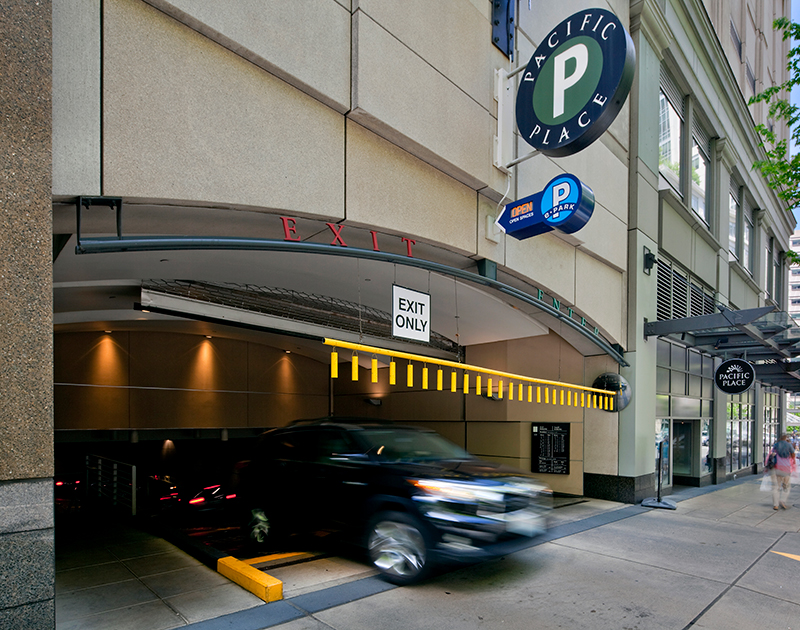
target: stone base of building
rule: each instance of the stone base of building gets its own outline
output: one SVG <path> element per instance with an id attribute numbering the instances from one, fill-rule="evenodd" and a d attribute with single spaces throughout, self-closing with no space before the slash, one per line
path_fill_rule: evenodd
<path id="1" fill-rule="evenodd" d="M 638 503 L 647 498 L 656 496 L 657 491 L 655 474 L 652 473 L 638 477 L 623 477 L 619 476 L 584 473 L 584 496 L 591 498 L 628 503 Z"/>
<path id="2" fill-rule="evenodd" d="M 0 628 L 14 628 L 20 630 L 29 630 L 55 627 L 54 583 L 55 579 L 54 546 L 53 479 L 32 480 L 0 482 L 0 551 L 0 572 L 4 584 L 14 586 L 0 590 Z"/>
<path id="3" fill-rule="evenodd" d="M 693 477 L 673 475 L 673 485 L 677 485 L 693 487 L 705 487 L 715 483 L 715 477 L 712 475 L 706 475 L 702 477 Z"/>

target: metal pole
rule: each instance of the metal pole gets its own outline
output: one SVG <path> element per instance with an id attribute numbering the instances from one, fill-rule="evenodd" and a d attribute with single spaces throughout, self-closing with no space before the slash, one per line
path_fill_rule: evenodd
<path id="1" fill-rule="evenodd" d="M 668 440 L 664 440 L 658 444 L 659 446 L 657 462 L 658 469 L 657 492 L 657 498 L 649 498 L 642 501 L 642 507 L 661 508 L 676 510 L 677 506 L 674 501 L 667 499 L 662 499 L 662 487 L 663 467 L 662 463 L 663 459 L 663 448 L 667 441 Z"/>

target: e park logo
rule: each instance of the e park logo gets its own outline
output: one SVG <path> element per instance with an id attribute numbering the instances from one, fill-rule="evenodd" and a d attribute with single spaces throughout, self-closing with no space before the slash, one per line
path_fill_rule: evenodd
<path id="1" fill-rule="evenodd" d="M 553 157 L 563 157 L 578 152 L 600 137 L 617 116 L 630 90 L 635 70 L 635 50 L 631 38 L 615 15 L 605 9 L 589 9 L 574 14 L 555 27 L 541 42 L 528 64 L 519 85 L 516 102 L 516 117 L 518 129 L 526 142 L 544 154 Z"/>
<path id="2" fill-rule="evenodd" d="M 522 240 L 557 229 L 565 233 L 573 233 L 584 227 L 591 217 L 595 204 L 595 198 L 592 190 L 572 174 L 562 174 L 551 180 L 542 191 L 530 196 L 506 205 L 496 222 L 503 232 L 518 239 Z"/>

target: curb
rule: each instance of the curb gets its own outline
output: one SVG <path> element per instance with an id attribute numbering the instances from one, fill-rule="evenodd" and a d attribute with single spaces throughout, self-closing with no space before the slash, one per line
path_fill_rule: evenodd
<path id="1" fill-rule="evenodd" d="M 206 544 L 202 544 L 175 530 L 158 528 L 158 535 L 209 567 L 253 594 L 268 603 L 283 600 L 283 582 L 273 576 L 253 567 L 249 564 L 214 548 Z"/>

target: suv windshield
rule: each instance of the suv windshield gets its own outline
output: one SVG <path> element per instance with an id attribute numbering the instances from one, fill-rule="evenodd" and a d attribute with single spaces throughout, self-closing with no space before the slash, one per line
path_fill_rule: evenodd
<path id="1" fill-rule="evenodd" d="M 438 460 L 468 460 L 474 458 L 469 453 L 435 433 L 389 429 L 365 429 L 357 434 L 365 442 L 369 453 L 373 454 L 383 461 L 395 461 L 420 462 Z"/>

